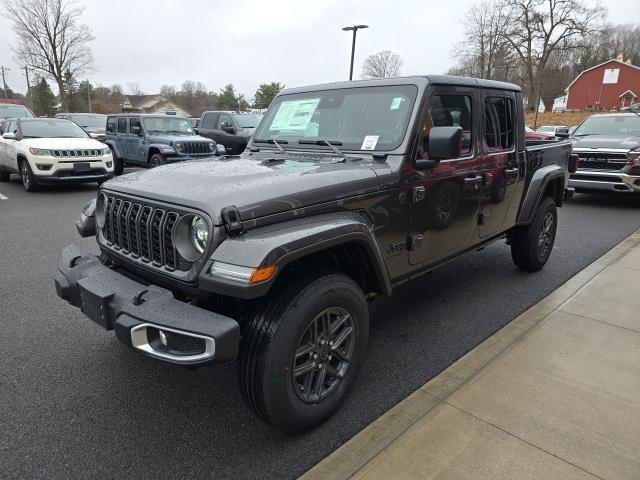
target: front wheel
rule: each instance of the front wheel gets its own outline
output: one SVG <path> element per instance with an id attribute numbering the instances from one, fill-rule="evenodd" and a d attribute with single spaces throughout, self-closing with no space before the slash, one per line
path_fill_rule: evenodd
<path id="1" fill-rule="evenodd" d="M 511 247 L 512 259 L 517 266 L 523 269 L 531 271 L 538 271 L 545 265 L 551 253 L 555 240 L 557 225 L 557 210 L 555 202 L 551 197 L 545 197 L 540 204 L 532 222 L 528 227 L 517 227 L 513 233 L 511 239 Z"/>
<path id="2" fill-rule="evenodd" d="M 115 150 L 111 147 L 109 147 L 111 151 L 112 155 L 114 170 L 114 176 L 118 176 L 123 174 L 124 170 L 124 162 L 120 159 L 117 156 Z"/>
<path id="3" fill-rule="evenodd" d="M 24 187 L 27 192 L 33 192 L 38 190 L 39 186 L 36 181 L 35 177 L 27 160 L 22 160 L 20 167 L 20 173 L 22 181 Z"/>
<path id="4" fill-rule="evenodd" d="M 156 153 L 151 156 L 149 163 L 151 168 L 153 168 L 161 166 L 165 164 L 166 162 L 164 158 L 161 154 L 157 153 Z"/>
<path id="5" fill-rule="evenodd" d="M 303 432 L 321 423 L 338 409 L 355 379 L 364 358 L 369 329 L 369 316 L 367 303 L 362 291 L 351 278 L 336 272 L 292 275 L 270 293 L 271 300 L 258 309 L 244 329 L 239 362 L 239 381 L 242 394 L 254 412 L 267 423 L 288 433 Z"/>

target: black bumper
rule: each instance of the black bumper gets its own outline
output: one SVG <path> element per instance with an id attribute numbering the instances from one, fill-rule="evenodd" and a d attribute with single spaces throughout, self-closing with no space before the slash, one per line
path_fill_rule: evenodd
<path id="1" fill-rule="evenodd" d="M 81 256 L 79 249 L 74 245 L 69 245 L 63 250 L 55 280 L 56 291 L 59 296 L 80 309 L 84 314 L 107 330 L 115 329 L 117 338 L 127 345 L 155 358 L 175 363 L 194 365 L 232 360 L 237 356 L 240 337 L 240 326 L 235 320 L 175 299 L 170 291 L 156 286 L 139 283 L 103 265 L 95 255 Z M 184 340 L 201 340 L 206 347 L 204 354 L 191 355 L 166 349 L 157 339 L 145 341 L 144 348 L 140 342 L 141 335 L 150 337 L 166 329 L 167 335 Z"/>

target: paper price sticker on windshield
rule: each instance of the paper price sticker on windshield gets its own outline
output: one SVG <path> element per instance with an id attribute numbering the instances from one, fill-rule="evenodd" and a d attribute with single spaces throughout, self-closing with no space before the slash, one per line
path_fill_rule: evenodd
<path id="1" fill-rule="evenodd" d="M 403 97 L 397 97 L 393 98 L 390 106 L 390 110 L 395 110 L 399 109 L 400 106 L 403 99 L 401 98 Z"/>
<path id="2" fill-rule="evenodd" d="M 361 150 L 374 150 L 377 144 L 379 137 L 378 135 L 367 135 L 364 139 L 361 148 Z"/>
<path id="3" fill-rule="evenodd" d="M 279 130 L 304 131 L 309 124 L 321 99 L 317 98 L 315 99 L 310 99 L 287 101 L 282 102 L 270 127 L 271 130 Z"/>

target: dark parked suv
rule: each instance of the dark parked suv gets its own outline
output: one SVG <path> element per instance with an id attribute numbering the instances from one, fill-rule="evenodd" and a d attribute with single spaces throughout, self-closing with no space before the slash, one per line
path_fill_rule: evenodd
<path id="1" fill-rule="evenodd" d="M 61 118 L 73 121 L 75 123 L 85 130 L 91 137 L 103 143 L 105 139 L 105 132 L 107 115 L 102 114 L 84 113 L 57 113 L 54 118 Z"/>
<path id="2" fill-rule="evenodd" d="M 284 90 L 275 98 L 243 155 L 214 162 L 190 161 L 106 182 L 95 199 L 84 207 L 78 229 L 83 236 L 95 235 L 100 255 L 82 255 L 76 245 L 66 247 L 58 264 L 57 293 L 131 348 L 156 359 L 191 366 L 237 359 L 240 388 L 250 407 L 264 420 L 285 431 L 300 432 L 320 423 L 338 408 L 365 362 L 369 323 L 368 300 L 377 295 L 391 295 L 398 286 L 461 255 L 504 238 L 510 246 L 514 263 L 524 270 L 539 271 L 550 257 L 557 229 L 557 208 L 563 204 L 569 174 L 576 166 L 569 141 L 543 141 L 536 147 L 525 141 L 522 91 L 513 84 L 438 75 L 348 82 Z M 452 284 L 451 295 L 468 295 Z M 517 284 L 504 295 L 517 293 Z"/>
<path id="3" fill-rule="evenodd" d="M 200 135 L 214 140 L 225 147 L 227 153 L 235 155 L 242 153 L 255 129 L 262 118 L 253 114 L 228 111 L 207 111 L 202 114 L 197 130 Z"/>
<path id="4" fill-rule="evenodd" d="M 115 164 L 114 171 L 115 175 L 121 175 L 125 164 L 148 166 L 153 167 L 162 165 L 166 163 L 218 155 L 220 150 L 216 148 L 216 142 L 196 134 L 189 120 L 184 117 L 168 115 L 134 114 L 117 114 L 108 116 L 106 124 L 106 138 L 104 142 L 111 148 Z"/>

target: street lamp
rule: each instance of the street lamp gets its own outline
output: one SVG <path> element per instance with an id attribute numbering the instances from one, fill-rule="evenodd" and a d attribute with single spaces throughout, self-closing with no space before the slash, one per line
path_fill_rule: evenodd
<path id="1" fill-rule="evenodd" d="M 349 80 L 352 80 L 353 73 L 354 55 L 355 50 L 356 34 L 358 29 L 364 29 L 368 28 L 368 25 L 353 25 L 355 26 L 343 27 L 342 30 L 345 31 L 353 31 L 352 49 L 351 54 L 351 58 L 350 71 Z"/>

